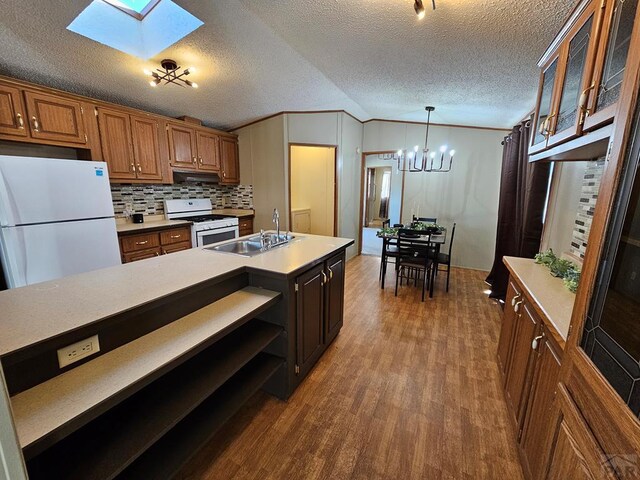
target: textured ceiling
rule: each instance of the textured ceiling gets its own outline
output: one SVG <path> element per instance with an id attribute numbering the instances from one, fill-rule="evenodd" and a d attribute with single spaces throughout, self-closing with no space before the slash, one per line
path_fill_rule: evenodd
<path id="1" fill-rule="evenodd" d="M 50 1 L 34 0 L 0 0 L 0 73 L 173 116 L 188 114 L 202 119 L 209 125 L 228 128 L 283 110 L 344 109 L 363 120 L 374 118 L 425 120 L 424 105 L 433 104 L 438 108 L 432 120 L 442 123 L 510 127 L 532 108 L 537 85 L 536 61 L 553 38 L 575 2 L 571 0 L 437 0 L 437 11 L 428 10 L 424 21 L 417 21 L 410 0 L 174 0 L 206 24 L 147 63 L 66 30 L 67 25 L 89 4 L 89 0 Z M 168 57 L 199 69 L 192 79 L 201 85 L 198 90 L 167 86 L 150 89 L 141 71 Z"/>

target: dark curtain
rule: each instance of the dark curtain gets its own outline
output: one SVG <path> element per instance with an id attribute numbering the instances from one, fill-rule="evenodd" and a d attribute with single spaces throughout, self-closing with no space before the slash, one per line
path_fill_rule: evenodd
<path id="1" fill-rule="evenodd" d="M 548 188 L 550 163 L 528 163 L 528 149 L 531 122 L 528 120 L 514 127 L 509 135 L 505 137 L 503 155 L 495 255 L 492 269 L 486 280 L 491 286 L 490 298 L 505 299 L 509 274 L 502 260 L 504 256 L 533 258 L 539 251 L 543 225 L 543 211 Z"/>

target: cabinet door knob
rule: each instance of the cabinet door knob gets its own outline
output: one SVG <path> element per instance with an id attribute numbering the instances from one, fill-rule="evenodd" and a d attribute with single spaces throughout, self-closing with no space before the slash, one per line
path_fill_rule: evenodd
<path id="1" fill-rule="evenodd" d="M 532 342 L 532 348 L 533 350 L 537 350 L 539 345 L 540 340 L 544 338 L 544 335 L 540 335 L 536 337 L 535 337 Z"/>
<path id="2" fill-rule="evenodd" d="M 179 235 L 171 235 L 170 238 L 172 239 L 176 239 L 181 238 L 181 234 L 177 234 Z"/>
<path id="3" fill-rule="evenodd" d="M 523 301 L 524 300 L 519 300 L 514 306 L 514 310 L 516 313 L 519 311 L 521 304 L 522 306 Z"/>
<path id="4" fill-rule="evenodd" d="M 144 245 L 148 243 L 148 240 L 143 241 L 135 242 L 136 245 Z"/>
<path id="5" fill-rule="evenodd" d="M 17 113 L 16 115 L 17 125 L 18 123 L 18 128 L 23 129 L 24 129 L 24 121 L 22 115 L 23 114 Z"/>
<path id="6" fill-rule="evenodd" d="M 328 282 L 327 276 L 324 271 L 320 272 L 322 273 L 323 280 L 322 283 L 325 284 Z"/>
<path id="7" fill-rule="evenodd" d="M 328 266 L 329 276 L 329 280 L 332 280 L 333 276 L 333 272 L 331 268 L 329 267 Z"/>
<path id="8" fill-rule="evenodd" d="M 203 163 L 202 157 L 198 157 L 199 163 L 201 166 Z"/>
<path id="9" fill-rule="evenodd" d="M 130 166 L 132 172 L 135 173 L 135 164 L 133 163 L 131 163 Z"/>
<path id="10" fill-rule="evenodd" d="M 143 172 L 142 171 L 141 165 L 139 164 L 138 163 L 137 168 L 139 173 Z"/>
<path id="11" fill-rule="evenodd" d="M 517 293 L 512 299 L 511 303 L 512 307 L 515 307 L 516 304 L 521 297 L 522 295 L 521 293 Z"/>
<path id="12" fill-rule="evenodd" d="M 34 129 L 35 132 L 39 132 L 39 123 L 36 117 L 37 116 L 32 116 L 33 125 Z"/>
<path id="13" fill-rule="evenodd" d="M 195 164 L 197 163 L 197 159 L 194 155 L 194 157 L 192 157 L 192 161 L 194 165 Z"/>

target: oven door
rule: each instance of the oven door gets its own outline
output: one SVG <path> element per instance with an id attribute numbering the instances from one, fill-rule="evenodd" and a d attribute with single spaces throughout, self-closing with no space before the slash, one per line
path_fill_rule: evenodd
<path id="1" fill-rule="evenodd" d="M 238 226 L 234 226 L 230 227 L 225 227 L 216 229 L 197 231 L 194 237 L 194 247 L 201 247 L 236 238 L 239 236 L 239 230 Z"/>

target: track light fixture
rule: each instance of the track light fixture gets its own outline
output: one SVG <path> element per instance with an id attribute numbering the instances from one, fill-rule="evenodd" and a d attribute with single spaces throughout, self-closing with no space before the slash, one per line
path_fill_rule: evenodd
<path id="1" fill-rule="evenodd" d="M 145 74 L 153 78 L 148 82 L 151 87 L 155 87 L 159 85 L 163 82 L 166 84 L 172 83 L 179 86 L 184 87 L 184 85 L 194 88 L 198 88 L 198 84 L 182 77 L 184 77 L 195 72 L 195 67 L 189 67 L 185 69 L 180 74 L 179 72 L 181 68 L 174 60 L 168 59 L 161 60 L 161 69 L 156 69 L 156 71 L 144 70 Z"/>
<path id="2" fill-rule="evenodd" d="M 423 19 L 425 15 L 425 8 L 423 2 L 423 0 L 414 0 L 414 10 L 418 17 L 418 19 Z M 436 9 L 435 0 L 431 0 L 432 6 L 434 11 Z"/>

